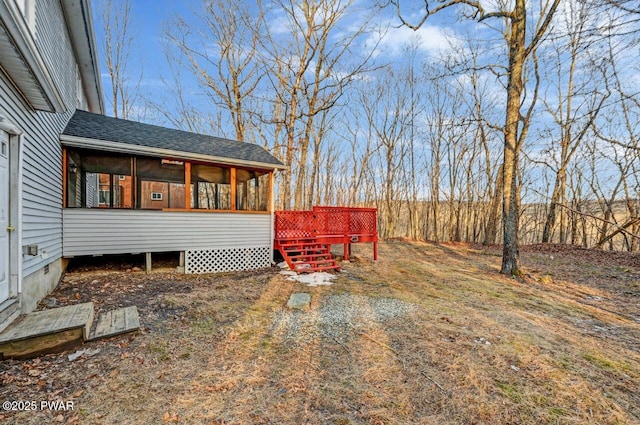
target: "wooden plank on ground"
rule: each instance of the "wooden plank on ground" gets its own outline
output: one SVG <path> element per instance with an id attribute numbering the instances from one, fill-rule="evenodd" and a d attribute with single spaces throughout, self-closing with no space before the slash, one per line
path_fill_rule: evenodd
<path id="1" fill-rule="evenodd" d="M 17 320 L 0 334 L 0 343 L 34 338 L 40 336 L 61 332 L 74 329 L 82 329 L 83 336 L 87 336 L 93 321 L 94 306 L 92 302 L 80 304 L 62 307 L 30 313 Z"/>
<path id="2" fill-rule="evenodd" d="M 54 333 L 37 336 L 26 339 L 22 339 L 0 343 L 0 359 L 25 359 L 35 357 L 39 355 L 57 352 L 67 349 L 79 344 L 83 341 L 83 331 L 81 327 L 75 329 L 67 330 Z"/>
<path id="3" fill-rule="evenodd" d="M 138 312 L 136 306 L 131 306 L 103 313 L 98 319 L 95 331 L 89 336 L 88 341 L 114 336 L 139 330 L 140 326 Z"/>
<path id="4" fill-rule="evenodd" d="M 89 332 L 93 321 L 94 307 L 92 302 L 30 313 L 20 318 L 7 327 L 0 335 L 0 357 L 7 358 L 29 358 L 41 354 L 59 351 L 75 345 L 85 339 Z"/>

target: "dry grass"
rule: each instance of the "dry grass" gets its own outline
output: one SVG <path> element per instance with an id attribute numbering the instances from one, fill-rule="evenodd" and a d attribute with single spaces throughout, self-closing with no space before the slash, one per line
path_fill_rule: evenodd
<path id="1" fill-rule="evenodd" d="M 334 286 L 310 288 L 287 280 L 273 271 L 180 279 L 181 289 L 188 283 L 190 290 L 158 292 L 140 306 L 145 330 L 130 341 L 121 339 L 92 344 L 102 349 L 98 355 L 71 363 L 62 355 L 52 355 L 43 360 L 56 363 L 48 378 L 67 383 L 55 398 L 73 399 L 77 410 L 62 415 L 63 422 L 97 424 L 126 423 L 307 424 L 640 424 L 640 266 L 632 255 L 618 261 L 607 260 L 597 268 L 579 252 L 550 253 L 540 249 L 522 253 L 530 275 L 528 281 L 517 281 L 497 274 L 500 258 L 493 252 L 462 246 L 437 246 L 399 241 L 380 244 L 380 260 L 372 265 L 368 247 L 355 247 L 357 261 L 347 265 Z M 319 320 L 317 332 L 297 328 L 287 333 L 278 331 L 277 319 L 288 312 L 283 309 L 290 294 L 301 291 L 312 293 L 311 314 L 321 311 L 334 296 L 356 296 L 363 315 L 354 315 L 339 328 L 321 328 Z M 36 396 L 23 363 L 7 362 L 0 365 L 1 395 L 5 399 Z M 382 299 L 395 299 L 413 307 L 408 314 L 372 321 L 365 311 Z M 56 419 L 57 412 L 25 412 L 0 418 L 9 423 L 44 423 Z M 119 279 L 107 274 L 99 280 Z M 38 398 L 48 398 L 45 387 Z M 578 273 L 582 266 L 587 276 Z M 304 321 L 306 316 L 291 318 Z"/>

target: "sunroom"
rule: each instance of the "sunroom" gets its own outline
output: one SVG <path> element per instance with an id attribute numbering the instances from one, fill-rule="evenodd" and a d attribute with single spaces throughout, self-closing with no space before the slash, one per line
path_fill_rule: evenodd
<path id="1" fill-rule="evenodd" d="M 108 117 L 78 110 L 71 119 L 61 136 L 63 151 L 63 257 L 93 255 L 146 253 L 149 268 L 152 252 L 180 252 L 181 264 L 187 273 L 203 273 L 251 269 L 269 266 L 272 260 L 273 244 L 273 173 L 286 167 L 260 146 L 241 142 Z"/>

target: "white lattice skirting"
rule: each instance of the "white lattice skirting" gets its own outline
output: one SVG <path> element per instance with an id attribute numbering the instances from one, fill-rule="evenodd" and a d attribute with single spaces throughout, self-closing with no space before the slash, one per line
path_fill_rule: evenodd
<path id="1" fill-rule="evenodd" d="M 187 250 L 185 253 L 185 273 L 190 274 L 197 274 L 221 272 L 249 270 L 271 266 L 271 250 L 270 246 L 262 246 L 260 247 L 219 249 L 196 250 Z"/>

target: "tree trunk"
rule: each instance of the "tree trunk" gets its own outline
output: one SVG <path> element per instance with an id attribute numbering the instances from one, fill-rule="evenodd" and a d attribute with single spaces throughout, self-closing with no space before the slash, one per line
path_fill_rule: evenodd
<path id="1" fill-rule="evenodd" d="M 490 200 L 488 219 L 485 228 L 485 237 L 484 235 L 483 245 L 492 245 L 496 244 L 498 231 L 499 215 L 503 193 L 503 186 L 502 182 L 504 177 L 503 174 L 504 166 L 501 164 L 496 175 L 495 189 L 493 195 Z"/>
<path id="2" fill-rule="evenodd" d="M 549 243 L 552 238 L 553 226 L 554 228 L 556 217 L 556 213 L 560 199 L 565 190 L 566 182 L 566 173 L 564 168 L 561 168 L 558 172 L 556 176 L 553 193 L 550 201 L 549 210 L 546 219 L 542 236 L 542 243 Z"/>
<path id="3" fill-rule="evenodd" d="M 503 235 L 504 241 L 501 273 L 516 276 L 520 275 L 518 228 L 519 228 L 519 188 L 518 184 L 519 156 L 518 132 L 519 128 L 521 95 L 523 86 L 522 76 L 525 57 L 526 9 L 525 0 L 516 0 L 510 27 L 510 32 L 508 36 L 509 56 L 506 117 L 505 130 L 503 182 L 504 186 L 503 203 Z"/>

